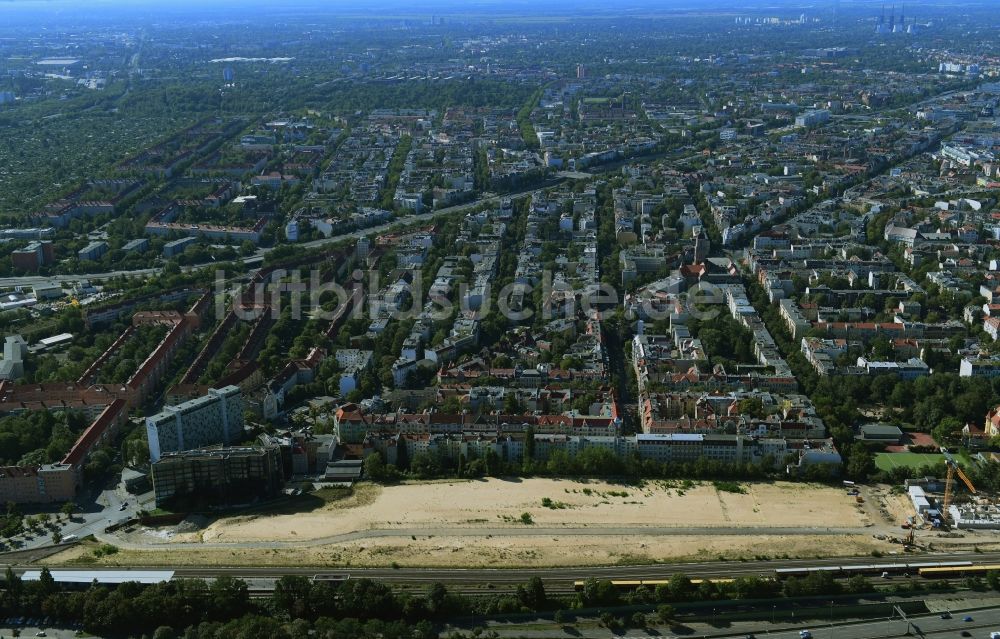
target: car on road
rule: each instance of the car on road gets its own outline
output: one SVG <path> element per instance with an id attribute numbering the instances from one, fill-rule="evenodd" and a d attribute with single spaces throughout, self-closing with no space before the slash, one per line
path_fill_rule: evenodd
<path id="1" fill-rule="evenodd" d="M 1000 631 L 994 631 L 990 633 L 990 639 L 1000 639 Z"/>
<path id="2" fill-rule="evenodd" d="M 960 634 L 960 636 L 965 637 L 970 637 L 972 636 L 970 632 L 968 631 L 962 631 Z"/>
<path id="3" fill-rule="evenodd" d="M 952 615 L 948 612 L 943 612 L 945 613 L 941 613 L 940 618 L 945 620 L 953 618 L 952 617 Z"/>
<path id="4" fill-rule="evenodd" d="M 971 616 L 965 616 L 963 620 L 965 622 L 973 622 L 973 617 Z"/>
<path id="5" fill-rule="evenodd" d="M 800 630 L 799 635 L 800 639 L 812 639 L 812 635 L 810 631 L 808 630 Z"/>

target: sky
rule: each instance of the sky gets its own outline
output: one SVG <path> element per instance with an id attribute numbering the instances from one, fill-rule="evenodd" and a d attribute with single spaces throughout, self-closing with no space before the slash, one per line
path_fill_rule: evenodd
<path id="1" fill-rule="evenodd" d="M 69 20 L 76 18 L 82 23 L 100 20 L 193 17 L 209 20 L 218 14 L 237 19 L 266 15 L 334 16 L 340 14 L 358 17 L 370 13 L 372 18 L 419 18 L 434 15 L 473 16 L 510 15 L 613 15 L 617 12 L 642 11 L 668 14 L 719 10 L 725 12 L 774 12 L 815 13 L 831 11 L 837 0 L 420 0 L 416 2 L 412 0 L 0 0 L 0 22 L 7 21 L 9 25 L 43 23 L 46 18 Z M 904 4 L 908 10 L 919 12 L 946 7 L 997 7 L 997 0 L 839 0 L 841 14 L 858 13 L 875 15 L 883 4 Z"/>

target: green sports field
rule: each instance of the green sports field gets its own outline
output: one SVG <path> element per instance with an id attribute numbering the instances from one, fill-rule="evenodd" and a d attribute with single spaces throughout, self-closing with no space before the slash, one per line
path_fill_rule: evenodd
<path id="1" fill-rule="evenodd" d="M 914 468 L 941 463 L 944 458 L 942 454 L 934 453 L 919 453 L 902 452 L 898 453 L 876 453 L 875 458 L 876 466 L 881 470 L 887 471 L 897 467 L 909 467 Z"/>

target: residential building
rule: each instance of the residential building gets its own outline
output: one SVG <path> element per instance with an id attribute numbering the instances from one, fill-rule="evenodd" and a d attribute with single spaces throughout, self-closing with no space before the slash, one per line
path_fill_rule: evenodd
<path id="1" fill-rule="evenodd" d="M 242 439 L 244 421 L 242 391 L 238 386 L 228 386 L 220 389 L 210 389 L 207 395 L 173 406 L 167 406 L 161 412 L 146 419 L 146 427 L 151 460 L 155 462 L 165 453 L 184 451 L 220 444 L 228 445 Z"/>
<path id="2" fill-rule="evenodd" d="M 110 250 L 106 241 L 95 241 L 90 243 L 82 249 L 77 252 L 77 257 L 82 261 L 96 261 Z"/>
<path id="3" fill-rule="evenodd" d="M 190 246 L 196 242 L 196 237 L 184 237 L 166 243 L 163 247 L 163 256 L 168 258 L 182 253 Z"/>
<path id="4" fill-rule="evenodd" d="M 336 358 L 340 371 L 339 391 L 341 396 L 345 397 L 357 388 L 362 373 L 371 367 L 373 352 L 364 350 L 350 349 L 341 349 L 336 352 Z"/>
<path id="5" fill-rule="evenodd" d="M 823 109 L 825 110 L 813 110 L 797 116 L 795 122 L 796 126 L 811 128 L 829 122 L 831 117 L 831 111 Z"/>
<path id="6" fill-rule="evenodd" d="M 0 503 L 56 503 L 70 501 L 74 498 L 77 484 L 77 474 L 68 464 L 49 464 L 40 466 L 28 466 L 0 467 Z"/>
<path id="7" fill-rule="evenodd" d="M 40 267 L 54 262 L 54 249 L 51 241 L 32 241 L 28 245 L 21 249 L 14 250 L 11 254 L 12 266 L 16 269 L 28 272 L 37 272 Z"/>
<path id="8" fill-rule="evenodd" d="M 136 238 L 124 244 L 121 250 L 127 253 L 132 252 L 141 253 L 147 250 L 149 246 L 149 240 L 146 238 Z"/>
<path id="9" fill-rule="evenodd" d="M 990 378 L 1000 376 L 1000 359 L 975 359 L 968 357 L 964 357 L 960 363 L 960 369 L 959 373 L 960 377 L 988 377 Z"/>

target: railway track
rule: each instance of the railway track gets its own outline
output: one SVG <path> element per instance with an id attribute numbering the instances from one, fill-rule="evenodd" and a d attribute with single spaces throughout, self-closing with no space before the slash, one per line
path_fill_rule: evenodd
<path id="1" fill-rule="evenodd" d="M 730 579 L 745 576 L 804 576 L 812 572 L 832 572 L 840 576 L 855 574 L 878 576 L 883 572 L 894 574 L 912 573 L 916 576 L 921 567 L 958 568 L 976 565 L 1000 565 L 1000 553 L 944 553 L 936 554 L 896 556 L 884 558 L 861 557 L 855 558 L 668 563 L 651 565 L 555 568 L 495 569 L 464 569 L 301 567 L 172 567 L 158 566 L 123 568 L 118 572 L 171 570 L 175 579 L 189 578 L 212 579 L 223 574 L 246 580 L 252 589 L 258 589 L 283 576 L 290 575 L 312 577 L 337 571 L 350 574 L 351 579 L 366 578 L 381 581 L 403 590 L 423 588 L 441 582 L 452 591 L 473 594 L 510 590 L 533 577 L 540 577 L 549 592 L 572 592 L 575 582 L 592 577 L 603 580 L 662 581 L 677 573 L 682 573 L 693 579 Z M 96 572 L 94 568 L 58 567 L 61 571 Z M 37 566 L 13 566 L 18 573 L 33 569 L 37 570 Z"/>

